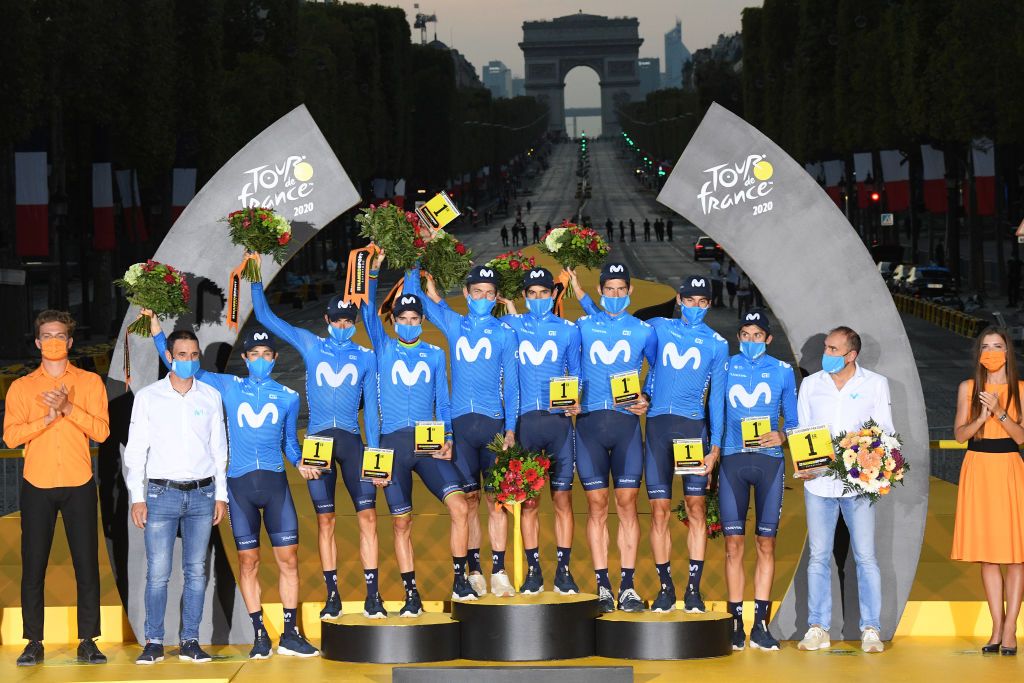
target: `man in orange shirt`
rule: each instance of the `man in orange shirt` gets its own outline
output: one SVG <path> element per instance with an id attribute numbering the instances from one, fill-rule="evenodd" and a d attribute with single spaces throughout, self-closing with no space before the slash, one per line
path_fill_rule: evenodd
<path id="1" fill-rule="evenodd" d="M 62 516 L 76 577 L 79 645 L 77 655 L 80 662 L 98 664 L 107 661 L 94 642 L 100 631 L 100 588 L 98 564 L 97 495 L 90 454 L 90 441 L 103 442 L 109 435 L 108 405 L 104 382 L 97 374 L 78 369 L 67 361 L 76 323 L 67 312 L 48 310 L 41 312 L 35 321 L 36 347 L 41 350 L 42 360 L 39 369 L 13 382 L 7 395 L 3 439 L 11 449 L 24 445 L 24 479 L 21 489 L 22 562 L 23 566 L 21 588 L 23 635 L 29 642 L 16 664 L 27 667 L 43 661 L 44 580 L 58 512 Z"/>

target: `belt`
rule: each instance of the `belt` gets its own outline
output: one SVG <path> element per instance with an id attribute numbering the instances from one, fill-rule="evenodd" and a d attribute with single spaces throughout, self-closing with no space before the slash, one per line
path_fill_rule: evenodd
<path id="1" fill-rule="evenodd" d="M 1012 438 L 976 439 L 971 438 L 968 443 L 968 450 L 983 453 L 1011 453 L 1019 451 L 1020 447 Z"/>
<path id="2" fill-rule="evenodd" d="M 208 477 L 200 480 L 174 481 L 163 479 L 150 479 L 148 483 L 181 490 L 194 490 L 208 485 L 214 481 L 213 477 Z"/>

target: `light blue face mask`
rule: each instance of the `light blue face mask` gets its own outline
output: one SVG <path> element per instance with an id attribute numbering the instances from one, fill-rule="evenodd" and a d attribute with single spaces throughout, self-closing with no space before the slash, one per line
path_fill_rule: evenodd
<path id="1" fill-rule="evenodd" d="M 490 314 L 495 305 L 495 301 L 484 297 L 477 300 L 467 296 L 468 309 L 471 314 L 477 316 L 484 316 Z"/>
<path id="2" fill-rule="evenodd" d="M 601 295 L 601 305 L 607 313 L 614 315 L 621 313 L 630 305 L 630 298 L 628 295 L 620 297 L 610 297 Z"/>
<path id="3" fill-rule="evenodd" d="M 543 317 L 552 311 L 554 302 L 553 298 L 549 297 L 545 298 L 526 299 L 526 305 L 528 310 L 534 315 L 538 317 Z"/>
<path id="4" fill-rule="evenodd" d="M 328 327 L 328 332 L 331 338 L 340 343 L 350 340 L 354 334 L 356 329 L 354 325 L 346 328 L 339 328 L 329 324 Z"/>
<path id="5" fill-rule="evenodd" d="M 766 348 L 766 342 L 750 341 L 740 341 L 740 351 L 746 358 L 752 361 L 757 360 L 765 354 Z"/>
<path id="6" fill-rule="evenodd" d="M 827 354 L 823 354 L 822 359 L 822 369 L 829 374 L 835 374 L 841 371 L 845 366 L 845 356 L 832 356 Z"/>
<path id="7" fill-rule="evenodd" d="M 684 319 L 691 325 L 696 325 L 702 323 L 707 313 L 708 309 L 697 306 L 689 306 L 681 305 L 681 313 Z"/>
<path id="8" fill-rule="evenodd" d="M 246 364 L 251 376 L 255 379 L 262 380 L 266 379 L 270 374 L 275 364 L 275 360 L 263 358 L 258 358 L 254 360 L 246 359 Z"/>
<path id="9" fill-rule="evenodd" d="M 396 323 L 395 327 L 396 333 L 401 341 L 409 343 L 414 341 L 420 337 L 422 332 L 422 325 L 408 325 L 400 323 Z"/>
<path id="10" fill-rule="evenodd" d="M 200 365 L 200 360 L 172 360 L 172 372 L 181 379 L 187 379 L 193 377 L 199 369 Z"/>

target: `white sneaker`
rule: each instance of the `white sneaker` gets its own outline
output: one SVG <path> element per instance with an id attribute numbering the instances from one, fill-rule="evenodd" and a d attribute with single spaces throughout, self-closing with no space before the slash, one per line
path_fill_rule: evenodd
<path id="1" fill-rule="evenodd" d="M 813 651 L 823 649 L 827 649 L 831 646 L 829 632 L 816 625 L 812 625 L 798 645 L 798 650 Z"/>
<path id="2" fill-rule="evenodd" d="M 483 597 L 487 592 L 487 586 L 486 581 L 482 574 L 478 572 L 474 572 L 467 577 L 470 585 L 478 596 Z"/>
<path id="3" fill-rule="evenodd" d="M 510 597 L 515 596 L 516 592 L 509 579 L 508 575 L 503 572 L 491 574 L 491 592 L 497 597 Z M 483 582 L 481 576 L 481 584 Z"/>
<path id="4" fill-rule="evenodd" d="M 868 627 L 862 632 L 861 645 L 861 649 L 866 653 L 881 653 L 884 649 L 884 645 L 877 630 L 872 627 Z"/>

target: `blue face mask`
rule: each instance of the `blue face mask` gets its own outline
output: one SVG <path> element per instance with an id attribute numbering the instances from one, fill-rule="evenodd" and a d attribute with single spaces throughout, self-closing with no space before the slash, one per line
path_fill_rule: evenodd
<path id="1" fill-rule="evenodd" d="M 347 341 L 355 334 L 355 325 L 344 328 L 339 328 L 329 324 L 328 327 L 328 331 L 331 338 L 340 343 Z"/>
<path id="2" fill-rule="evenodd" d="M 845 356 L 832 356 L 827 354 L 823 354 L 822 359 L 822 369 L 829 374 L 835 374 L 841 371 L 845 366 Z"/>
<path id="3" fill-rule="evenodd" d="M 753 361 L 758 359 L 764 355 L 766 350 L 766 342 L 748 341 L 740 341 L 740 350 L 743 355 L 750 360 Z"/>
<path id="4" fill-rule="evenodd" d="M 538 317 L 543 317 L 552 311 L 554 302 L 553 298 L 546 298 L 526 299 L 526 305 L 528 310 L 534 315 Z"/>
<path id="5" fill-rule="evenodd" d="M 258 358 L 254 360 L 246 360 L 246 364 L 251 376 L 255 379 L 262 380 L 267 378 L 270 374 L 275 364 L 275 360 L 263 358 Z"/>
<path id="6" fill-rule="evenodd" d="M 422 325 L 408 325 L 396 322 L 395 329 L 399 339 L 405 342 L 412 342 L 419 338 L 422 332 Z"/>
<path id="7" fill-rule="evenodd" d="M 490 314 L 495 305 L 495 301 L 487 298 L 475 299 L 467 296 L 468 309 L 470 313 L 476 316 L 484 316 Z"/>
<path id="8" fill-rule="evenodd" d="M 181 379 L 187 379 L 192 377 L 199 370 L 200 364 L 199 360 L 172 360 L 172 372 Z"/>
<path id="9" fill-rule="evenodd" d="M 684 319 L 691 325 L 696 325 L 702 323 L 706 315 L 708 309 L 697 306 L 689 306 L 681 305 L 681 313 Z"/>
<path id="10" fill-rule="evenodd" d="M 628 308 L 630 301 L 630 297 L 628 295 L 620 297 L 615 297 L 601 296 L 601 306 L 610 314 L 615 315 L 620 313 Z"/>

